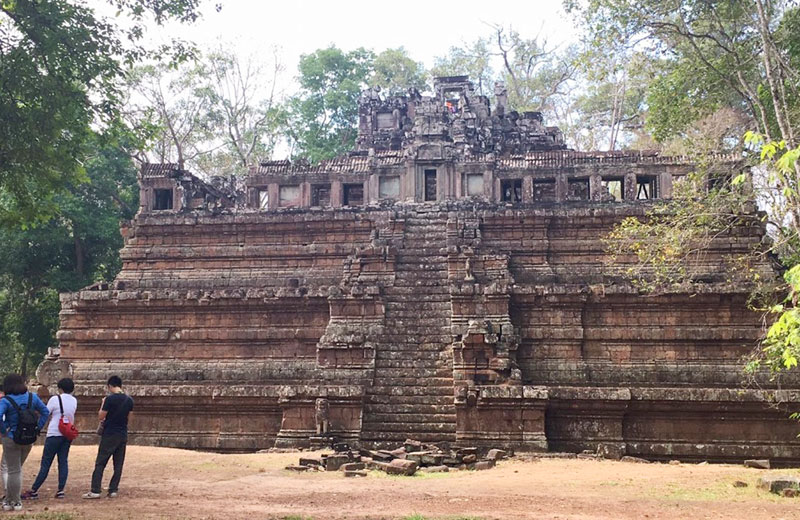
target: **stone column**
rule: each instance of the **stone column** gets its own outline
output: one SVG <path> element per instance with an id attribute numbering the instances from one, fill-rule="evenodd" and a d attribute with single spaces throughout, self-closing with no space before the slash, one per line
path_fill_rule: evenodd
<path id="1" fill-rule="evenodd" d="M 636 200 L 637 191 L 637 184 L 636 173 L 630 172 L 625 174 L 624 181 L 624 200 Z"/>
<path id="2" fill-rule="evenodd" d="M 589 179 L 589 197 L 591 201 L 601 201 L 603 193 L 602 178 L 599 174 L 592 174 Z"/>

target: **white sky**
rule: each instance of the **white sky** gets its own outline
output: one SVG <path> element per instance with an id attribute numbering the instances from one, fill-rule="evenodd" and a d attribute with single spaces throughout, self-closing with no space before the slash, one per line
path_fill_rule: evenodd
<path id="1" fill-rule="evenodd" d="M 219 41 L 247 55 L 257 55 L 261 52 L 269 52 L 273 44 L 279 47 L 288 73 L 294 77 L 299 55 L 333 44 L 347 51 L 362 46 L 379 52 L 384 49 L 404 46 L 412 58 L 430 67 L 435 56 L 444 55 L 451 46 L 458 46 L 490 33 L 491 29 L 487 24 L 511 26 L 525 37 L 531 38 L 541 33 L 552 45 L 559 45 L 577 38 L 577 26 L 563 11 L 560 0 L 435 1 L 406 0 L 385 2 L 358 0 L 288 0 L 273 2 L 262 0 L 210 0 L 202 7 L 203 18 L 193 25 L 156 28 L 153 33 L 171 34 L 196 42 L 201 48 L 213 46 Z M 216 12 L 213 5 L 222 2 L 222 11 Z"/>

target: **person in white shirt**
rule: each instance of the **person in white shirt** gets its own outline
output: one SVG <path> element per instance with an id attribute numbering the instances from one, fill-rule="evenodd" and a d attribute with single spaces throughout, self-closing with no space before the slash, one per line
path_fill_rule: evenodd
<path id="1" fill-rule="evenodd" d="M 67 422 L 74 424 L 77 407 L 77 399 L 71 395 L 74 389 L 74 381 L 70 378 L 62 378 L 57 384 L 59 394 L 51 397 L 46 406 L 51 412 L 50 419 L 39 472 L 30 490 L 22 495 L 22 499 L 37 499 L 39 489 L 47 477 L 54 458 L 58 456 L 58 489 L 55 498 L 63 498 L 68 475 L 68 456 L 71 444 L 71 440 L 66 439 L 59 430 L 59 423 L 61 419 L 63 410 L 63 416 Z"/>

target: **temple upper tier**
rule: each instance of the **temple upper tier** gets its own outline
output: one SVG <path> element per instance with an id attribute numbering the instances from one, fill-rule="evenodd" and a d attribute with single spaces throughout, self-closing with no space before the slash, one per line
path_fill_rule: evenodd
<path id="1" fill-rule="evenodd" d="M 245 179 L 203 181 L 175 164 L 145 164 L 141 174 L 141 211 L 182 211 L 201 208 L 231 208 L 269 211 L 284 208 L 322 208 L 355 207 L 396 202 L 426 202 L 462 199 L 475 199 L 513 204 L 540 204 L 576 201 L 613 202 L 671 198 L 673 182 L 695 168 L 691 158 L 663 156 L 653 151 L 578 152 L 567 148 L 559 128 L 544 125 L 541 113 L 508 111 L 504 85 L 495 85 L 495 107 L 491 107 L 488 97 L 476 94 L 466 75 L 436 78 L 433 96 L 423 96 L 413 88 L 405 95 L 383 97 L 377 87 L 364 92 L 359 101 L 359 119 L 356 149 L 348 154 L 314 164 L 301 160 L 264 161 L 252 168 Z M 728 171 L 736 156 L 720 155 L 711 162 Z"/>

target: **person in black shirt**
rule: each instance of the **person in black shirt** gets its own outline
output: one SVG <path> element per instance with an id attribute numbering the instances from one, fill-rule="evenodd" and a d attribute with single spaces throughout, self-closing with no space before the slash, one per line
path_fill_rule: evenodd
<path id="1" fill-rule="evenodd" d="M 124 462 L 127 442 L 128 422 L 134 407 L 133 399 L 122 391 L 122 379 L 116 375 L 110 377 L 107 383 L 109 395 L 104 398 L 98 413 L 101 425 L 101 438 L 92 479 L 90 491 L 82 496 L 87 499 L 96 499 L 101 497 L 101 490 L 102 476 L 109 459 L 113 457 L 113 474 L 108 489 L 108 497 L 113 498 L 117 496 Z"/>

